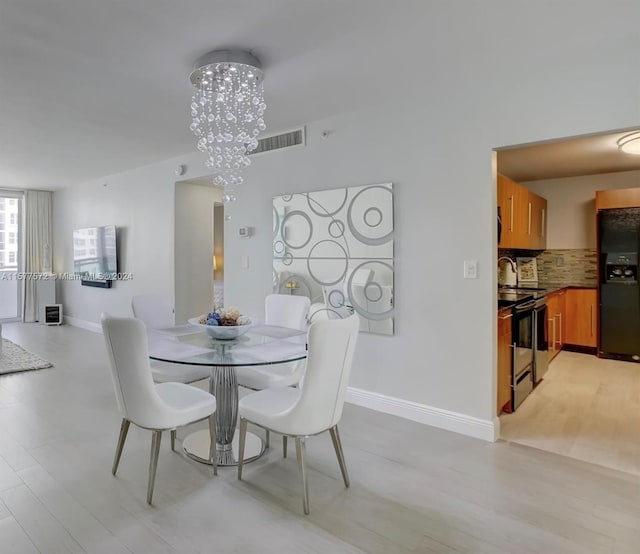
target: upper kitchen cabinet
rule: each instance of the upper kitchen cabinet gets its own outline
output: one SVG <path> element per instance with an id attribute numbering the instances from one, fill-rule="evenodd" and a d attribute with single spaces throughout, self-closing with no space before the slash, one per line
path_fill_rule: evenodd
<path id="1" fill-rule="evenodd" d="M 498 246 L 502 248 L 509 248 L 513 242 L 513 226 L 511 222 L 513 221 L 513 207 L 512 182 L 502 175 L 498 175 L 497 180 L 497 203 L 498 225 Z"/>
<path id="2" fill-rule="evenodd" d="M 501 220 L 501 231 L 498 246 L 502 248 L 537 250 L 544 250 L 546 246 L 547 201 L 505 176 L 498 174 L 498 203 Z"/>
<path id="3" fill-rule="evenodd" d="M 526 223 L 523 218 L 526 202 L 523 188 L 510 179 L 502 175 L 498 175 L 498 202 L 499 212 L 501 219 L 501 235 L 499 238 L 499 247 L 504 248 L 518 248 L 526 236 Z"/>
<path id="4" fill-rule="evenodd" d="M 546 247 L 546 230 L 547 208 L 547 200 L 527 190 L 528 194 L 528 239 L 532 249 L 544 250 Z"/>
<path id="5" fill-rule="evenodd" d="M 625 189 L 616 189 L 596 191 L 596 210 L 627 208 L 632 208 L 640 206 L 640 188 L 629 188 Z"/>

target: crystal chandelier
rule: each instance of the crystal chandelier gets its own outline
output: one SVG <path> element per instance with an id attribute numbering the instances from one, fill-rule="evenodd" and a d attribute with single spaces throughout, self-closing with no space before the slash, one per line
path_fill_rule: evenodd
<path id="1" fill-rule="evenodd" d="M 242 172 L 251 163 L 248 154 L 258 146 L 258 136 L 266 127 L 263 117 L 266 106 L 263 95 L 263 74 L 259 61 L 249 52 L 238 50 L 218 50 L 207 53 L 197 60 L 190 79 L 195 89 L 191 105 L 192 122 L 190 128 L 197 137 L 197 148 L 208 156 L 205 165 L 215 171 L 214 184 L 224 187 L 225 193 L 223 199 L 226 203 L 236 200 L 232 190 L 243 181 Z"/>

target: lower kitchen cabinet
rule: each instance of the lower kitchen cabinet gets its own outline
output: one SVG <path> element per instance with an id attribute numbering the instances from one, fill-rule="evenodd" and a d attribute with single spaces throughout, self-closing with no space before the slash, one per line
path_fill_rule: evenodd
<path id="1" fill-rule="evenodd" d="M 549 362 L 560 352 L 565 341 L 566 321 L 566 289 L 563 289 L 547 296 L 547 329 L 549 344 Z"/>
<path id="2" fill-rule="evenodd" d="M 502 412 L 505 405 L 508 405 L 506 411 L 511 412 L 511 389 L 512 367 L 513 354 L 512 337 L 512 310 L 509 308 L 498 311 L 498 357 L 497 396 L 497 412 L 498 416 Z"/>
<path id="3" fill-rule="evenodd" d="M 597 305 L 597 291 L 594 289 L 588 289 L 572 288 L 567 290 L 566 297 L 566 320 L 565 343 L 572 345 L 595 348 L 597 345 L 597 318 L 598 314 Z"/>

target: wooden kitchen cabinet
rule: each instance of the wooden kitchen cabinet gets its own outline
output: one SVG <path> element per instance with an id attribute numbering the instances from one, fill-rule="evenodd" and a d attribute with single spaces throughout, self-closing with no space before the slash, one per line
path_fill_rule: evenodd
<path id="1" fill-rule="evenodd" d="M 511 308 L 498 311 L 498 346 L 497 413 L 499 415 L 507 405 L 507 412 L 511 412 L 511 388 L 512 366 L 513 355 L 512 338 L 512 313 Z"/>
<path id="2" fill-rule="evenodd" d="M 502 228 L 501 236 L 498 246 L 502 248 L 513 248 L 535 250 L 542 250 L 546 248 L 546 237 L 547 201 L 505 176 L 498 174 L 498 205 L 500 209 Z"/>
<path id="3" fill-rule="evenodd" d="M 595 348 L 597 345 L 597 318 L 598 314 L 597 305 L 597 291 L 594 289 L 587 289 L 573 288 L 567 290 L 566 297 L 566 315 L 565 342 L 572 345 Z"/>
<path id="4" fill-rule="evenodd" d="M 556 347 L 557 345 L 556 339 L 557 333 L 557 325 L 555 315 L 558 310 L 558 298 L 557 294 L 547 295 L 547 333 L 549 344 L 549 362 L 557 355 L 558 351 Z"/>
<path id="5" fill-rule="evenodd" d="M 596 191 L 596 201 L 595 199 L 596 210 L 623 208 L 636 207 L 640 207 L 640 188 L 630 188 L 628 189 L 615 189 L 599 191 Z"/>
<path id="6" fill-rule="evenodd" d="M 562 289 L 547 296 L 547 334 L 549 341 L 549 361 L 551 361 L 560 351 L 565 343 L 566 315 L 566 289 Z"/>
<path id="7" fill-rule="evenodd" d="M 498 245 L 501 248 L 512 248 L 516 247 L 518 233 L 516 229 L 516 224 L 518 220 L 516 213 L 518 206 L 518 200 L 516 196 L 518 193 L 517 184 L 513 181 L 502 175 L 498 175 L 498 205 L 500 209 L 501 223 L 501 236 Z"/>
<path id="8" fill-rule="evenodd" d="M 557 343 L 559 351 L 566 343 L 566 325 L 567 327 L 566 318 L 566 296 L 568 289 L 563 289 L 558 292 L 558 311 L 556 315 L 558 319 L 557 327 L 558 337 Z"/>
<path id="9" fill-rule="evenodd" d="M 528 241 L 531 249 L 537 249 L 542 250 L 546 249 L 547 204 L 547 200 L 527 190 L 528 194 Z"/>

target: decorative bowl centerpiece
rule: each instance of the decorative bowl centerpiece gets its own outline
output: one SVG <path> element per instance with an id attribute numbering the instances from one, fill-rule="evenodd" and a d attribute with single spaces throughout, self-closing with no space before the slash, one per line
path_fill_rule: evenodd
<path id="1" fill-rule="evenodd" d="M 247 332 L 252 325 L 251 319 L 241 314 L 238 309 L 233 307 L 228 309 L 217 309 L 212 312 L 203 315 L 199 317 L 195 317 L 188 320 L 191 325 L 203 328 L 212 337 L 216 339 L 229 340 L 237 338 Z"/>

